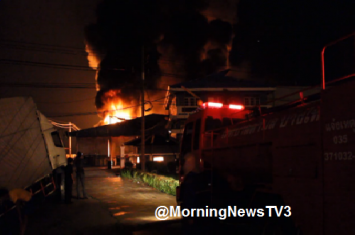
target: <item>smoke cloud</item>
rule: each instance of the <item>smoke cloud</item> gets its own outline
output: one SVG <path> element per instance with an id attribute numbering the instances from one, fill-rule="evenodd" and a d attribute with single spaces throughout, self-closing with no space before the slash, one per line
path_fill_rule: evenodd
<path id="1" fill-rule="evenodd" d="M 229 52 L 232 48 L 233 26 L 236 22 L 236 0 L 148 0 L 123 0 L 119 1 L 109 0 L 103 0 L 96 9 L 97 22 L 86 27 L 85 32 L 86 49 L 88 53 L 89 65 L 93 68 L 98 68 L 96 105 L 99 110 L 108 109 L 106 104 L 114 95 L 130 101 L 139 99 L 139 90 L 141 67 L 141 50 L 143 45 L 145 50 L 146 85 L 152 99 L 156 96 L 158 87 L 166 89 L 167 85 L 184 80 L 199 78 L 228 66 Z"/>

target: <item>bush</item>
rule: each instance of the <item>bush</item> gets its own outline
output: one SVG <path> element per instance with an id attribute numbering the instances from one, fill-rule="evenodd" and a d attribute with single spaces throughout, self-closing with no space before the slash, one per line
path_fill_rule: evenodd
<path id="1" fill-rule="evenodd" d="M 162 192 L 172 195 L 176 195 L 176 188 L 179 184 L 179 181 L 175 179 L 168 177 L 151 173 L 146 172 L 142 172 L 138 170 L 124 169 L 121 172 L 121 177 L 124 178 L 132 179 L 136 181 L 143 182 L 147 184 L 152 187 L 156 188 Z"/>
<path id="2" fill-rule="evenodd" d="M 131 179 L 133 178 L 132 173 L 130 170 L 126 169 L 123 170 L 122 169 L 120 173 L 121 177 Z"/>

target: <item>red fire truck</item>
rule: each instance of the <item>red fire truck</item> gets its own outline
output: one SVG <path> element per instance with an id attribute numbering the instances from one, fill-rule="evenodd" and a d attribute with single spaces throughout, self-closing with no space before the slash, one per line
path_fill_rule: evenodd
<path id="1" fill-rule="evenodd" d="M 187 121 L 184 130 L 181 148 L 180 173 L 180 181 L 183 185 L 183 177 L 182 166 L 184 162 L 184 155 L 191 152 L 196 154 L 200 173 L 208 172 L 211 180 L 206 188 L 212 196 L 210 202 L 221 205 L 225 202 L 238 204 L 240 199 L 237 195 L 244 195 L 244 206 L 279 204 L 291 206 L 292 210 L 292 223 L 304 234 L 325 234 L 329 235 L 340 234 L 355 234 L 355 79 L 351 79 L 334 81 L 318 94 L 302 98 L 292 103 L 283 106 L 270 108 L 260 112 L 246 110 L 239 104 L 205 103 L 200 110 L 190 116 Z M 227 183 L 229 189 L 228 194 L 222 193 L 223 189 L 212 178 L 217 175 Z M 178 192 L 177 200 L 180 201 Z"/>

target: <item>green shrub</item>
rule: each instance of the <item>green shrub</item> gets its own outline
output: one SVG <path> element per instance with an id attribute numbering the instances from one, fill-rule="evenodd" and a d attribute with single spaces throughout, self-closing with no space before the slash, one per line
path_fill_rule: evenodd
<path id="1" fill-rule="evenodd" d="M 133 178 L 136 179 L 138 174 L 138 171 L 133 171 Z"/>
<path id="2" fill-rule="evenodd" d="M 162 192 L 172 195 L 176 195 L 176 188 L 179 184 L 178 180 L 168 177 L 147 172 L 143 172 L 136 170 L 123 169 L 121 172 L 121 177 L 131 179 L 138 182 L 143 182 L 149 185 L 150 186 L 155 188 Z"/>
<path id="3" fill-rule="evenodd" d="M 134 178 L 132 177 L 132 173 L 129 169 L 126 169 L 122 170 L 120 174 L 121 176 L 121 177 L 130 179 Z"/>

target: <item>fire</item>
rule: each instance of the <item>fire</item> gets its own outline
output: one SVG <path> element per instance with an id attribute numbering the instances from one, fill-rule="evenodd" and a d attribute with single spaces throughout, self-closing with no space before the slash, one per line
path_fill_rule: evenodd
<path id="1" fill-rule="evenodd" d="M 87 54 L 87 58 L 89 66 L 93 69 L 96 70 L 101 60 L 100 59 L 93 51 L 89 44 L 86 44 L 85 49 L 85 50 Z"/>
<path id="2" fill-rule="evenodd" d="M 118 102 L 111 101 L 111 105 L 110 109 L 106 114 L 104 121 L 105 124 L 113 124 L 121 122 L 125 120 L 128 120 L 132 118 L 131 112 L 130 109 L 126 109 L 128 108 L 126 107 L 130 105 L 125 105 L 123 101 L 122 100 L 116 101 Z"/>

